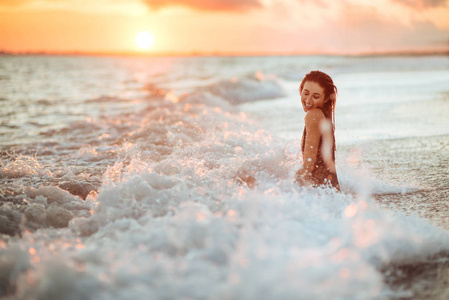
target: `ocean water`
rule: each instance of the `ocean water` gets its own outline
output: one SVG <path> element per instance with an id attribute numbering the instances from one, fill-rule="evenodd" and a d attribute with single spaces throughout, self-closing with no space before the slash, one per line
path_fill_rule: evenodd
<path id="1" fill-rule="evenodd" d="M 413 293 L 405 288 L 388 286 L 383 270 L 391 265 L 420 263 L 449 251 L 449 233 L 416 216 L 398 213 L 380 207 L 373 198 L 372 193 L 409 193 L 420 187 L 375 178 L 356 163 L 360 158 L 359 144 L 376 141 L 449 135 L 449 58 L 444 56 L 387 56 L 365 57 L 326 56 L 206 57 L 154 57 L 0 56 L 0 195 L 3 204 L 0 208 L 0 295 L 17 299 L 391 299 L 412 297 Z M 337 167 L 343 193 L 323 188 L 311 190 L 293 184 L 293 176 L 302 163 L 299 155 L 304 113 L 299 105 L 298 85 L 303 76 L 315 68 L 332 75 L 339 90 L 336 115 Z M 251 189 L 243 179 L 248 175 L 256 177 L 256 185 Z M 338 154 L 339 147 L 354 148 L 347 157 Z"/>

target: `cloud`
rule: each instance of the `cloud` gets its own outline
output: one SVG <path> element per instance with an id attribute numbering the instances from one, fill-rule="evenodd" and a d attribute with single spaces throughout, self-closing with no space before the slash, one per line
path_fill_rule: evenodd
<path id="1" fill-rule="evenodd" d="M 449 30 L 441 29 L 436 28 L 435 25 L 427 21 L 425 22 L 414 22 L 412 28 L 403 28 L 402 34 L 398 36 L 398 43 L 405 46 L 418 48 L 419 47 L 425 46 L 443 49 L 445 49 L 447 44 L 447 37 L 449 34 Z"/>
<path id="2" fill-rule="evenodd" d="M 314 4 L 318 6 L 324 7 L 328 6 L 328 2 L 327 4 L 324 0 L 300 0 L 298 1 L 302 4 L 306 4 L 309 3 Z"/>
<path id="3" fill-rule="evenodd" d="M 259 0 L 143 0 L 149 7 L 154 9 L 158 9 L 169 6 L 183 6 L 198 10 L 207 11 L 244 11 L 249 10 L 255 8 L 261 8 L 262 6 Z"/>
<path id="4" fill-rule="evenodd" d="M 447 4 L 447 0 L 391 0 L 394 2 L 402 4 L 413 8 L 421 11 L 422 10 L 435 7 L 444 6 Z"/>
<path id="5" fill-rule="evenodd" d="M 353 48 L 359 51 L 384 51 L 407 50 L 443 50 L 447 41 L 447 36 L 449 36 L 449 30 L 439 28 L 430 21 L 413 21 L 409 24 L 406 22 L 402 23 L 382 14 L 382 12 L 376 9 L 367 9 L 353 8 L 354 11 L 348 10 L 340 16 L 340 20 L 336 21 L 332 29 L 329 34 L 335 44 L 342 45 L 349 49 Z"/>
<path id="6" fill-rule="evenodd" d="M 19 6 L 24 4 L 30 2 L 29 0 L 0 0 L 0 6 L 6 6 L 4 7 L 11 6 L 9 7 Z"/>

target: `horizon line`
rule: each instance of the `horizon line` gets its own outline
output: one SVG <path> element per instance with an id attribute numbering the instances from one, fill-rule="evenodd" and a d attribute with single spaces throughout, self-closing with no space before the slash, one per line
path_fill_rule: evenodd
<path id="1" fill-rule="evenodd" d="M 343 52 L 322 52 L 318 51 L 312 52 L 262 52 L 245 52 L 231 51 L 227 52 L 213 51 L 201 52 L 203 51 L 182 51 L 176 52 L 172 51 L 160 52 L 123 51 L 49 51 L 41 50 L 13 51 L 0 49 L 0 55 L 8 55 L 19 56 L 24 55 L 73 56 L 126 56 L 147 57 L 182 56 L 180 57 L 191 56 L 321 56 L 377 56 L 400 55 L 449 55 L 449 49 L 430 49 L 424 50 L 410 49 L 383 51 L 367 51 L 355 53 Z"/>

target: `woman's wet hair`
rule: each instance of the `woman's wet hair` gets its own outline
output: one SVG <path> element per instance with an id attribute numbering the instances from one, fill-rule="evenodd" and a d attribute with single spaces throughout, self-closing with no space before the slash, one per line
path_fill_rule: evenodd
<path id="1" fill-rule="evenodd" d="M 335 127 L 335 118 L 334 113 L 336 102 L 336 98 L 338 90 L 333 81 L 331 77 L 325 73 L 317 70 L 315 70 L 305 75 L 300 85 L 299 90 L 300 94 L 302 92 L 305 82 L 309 81 L 314 82 L 318 84 L 323 88 L 324 92 L 324 99 L 331 98 L 324 104 L 323 111 L 325 117 L 331 120 Z"/>
<path id="2" fill-rule="evenodd" d="M 325 73 L 317 70 L 315 70 L 305 75 L 300 85 L 300 92 L 301 92 L 306 81 L 310 81 L 318 83 L 323 89 L 325 94 L 325 98 L 329 97 L 332 94 L 337 94 L 337 87 L 335 86 L 333 81 L 331 77 Z"/>

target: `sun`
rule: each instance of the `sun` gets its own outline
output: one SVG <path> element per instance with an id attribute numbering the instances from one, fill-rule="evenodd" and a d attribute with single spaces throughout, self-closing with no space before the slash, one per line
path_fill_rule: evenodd
<path id="1" fill-rule="evenodd" d="M 137 34 L 135 38 L 135 43 L 139 49 L 148 49 L 153 45 L 154 41 L 154 35 L 147 31 L 142 31 Z"/>

